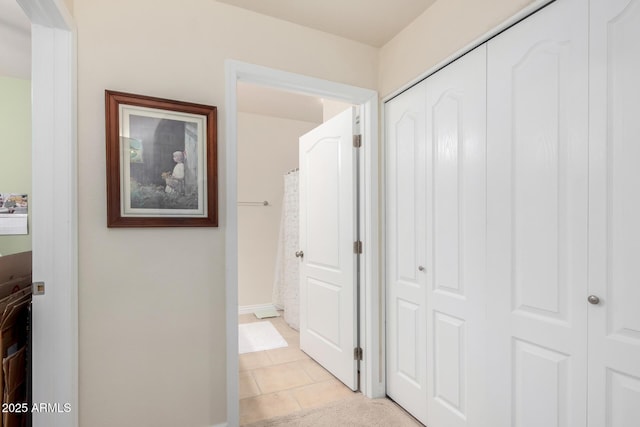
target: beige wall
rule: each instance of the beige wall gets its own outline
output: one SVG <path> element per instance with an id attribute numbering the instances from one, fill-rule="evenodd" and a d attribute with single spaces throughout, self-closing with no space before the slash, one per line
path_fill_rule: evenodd
<path id="1" fill-rule="evenodd" d="M 73 10 L 74 0 L 64 0 L 65 5 L 68 11 L 72 14 L 73 14 Z"/>
<path id="2" fill-rule="evenodd" d="M 323 122 L 325 122 L 349 108 L 352 104 L 347 103 L 339 101 L 328 99 L 323 99 Z"/>
<path id="3" fill-rule="evenodd" d="M 379 81 L 378 90 L 381 97 L 391 93 L 475 40 L 533 2 L 533 0 L 439 0 L 394 38 L 380 49 L 379 66 Z"/>
<path id="4" fill-rule="evenodd" d="M 238 223 L 239 305 L 243 306 L 272 303 L 272 295 L 283 195 L 283 175 L 298 166 L 298 137 L 320 124 L 247 113 L 238 113 L 238 201 L 269 201 L 270 206 L 238 206 Z"/>
<path id="5" fill-rule="evenodd" d="M 377 49 L 208 0 L 163 1 L 149 0 L 75 0 L 73 7 L 78 30 L 79 253 L 79 342 L 80 426 L 209 426 L 226 421 L 224 210 L 225 191 L 224 60 L 229 58 L 373 89 L 377 83 Z M 215 228 L 110 229 L 106 228 L 104 104 L 104 89 L 115 90 L 216 105 L 219 109 L 219 176 L 221 227 Z"/>
<path id="6" fill-rule="evenodd" d="M 0 193 L 18 193 L 31 195 L 31 84 L 29 80 L 0 76 L 0 158 L 2 162 L 0 166 Z M 26 235 L 7 235 L 0 236 L 0 254 L 4 255 L 31 250 L 31 234 Z"/>

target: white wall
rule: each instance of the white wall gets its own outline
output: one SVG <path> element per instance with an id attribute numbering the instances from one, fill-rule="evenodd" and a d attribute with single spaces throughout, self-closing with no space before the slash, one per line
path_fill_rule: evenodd
<path id="1" fill-rule="evenodd" d="M 271 304 L 283 195 L 283 175 L 290 170 L 298 167 L 298 137 L 321 124 L 246 113 L 238 113 L 238 201 L 269 201 L 270 206 L 238 206 L 238 268 L 239 306 Z"/>
<path id="2" fill-rule="evenodd" d="M 0 193 L 17 193 L 31 195 L 31 81 L 22 79 L 0 76 L 0 160 Z M 4 255 L 31 250 L 31 234 L 26 235 L 6 235 L 0 236 L 0 254 Z"/>
<path id="3" fill-rule="evenodd" d="M 79 260 L 79 340 L 80 426 L 209 426 L 226 421 L 225 311 L 224 204 L 225 197 L 224 60 L 229 58 L 373 89 L 377 82 L 377 49 L 209 0 L 158 1 L 154 0 L 74 0 L 74 13 L 78 30 Z M 220 228 L 107 229 L 106 225 L 104 89 L 218 105 L 219 200 Z"/>
<path id="4" fill-rule="evenodd" d="M 389 94 L 453 54 L 518 12 L 535 0 L 438 0 L 399 34 L 380 49 L 379 64 L 379 81 L 378 90 L 381 96 Z"/>

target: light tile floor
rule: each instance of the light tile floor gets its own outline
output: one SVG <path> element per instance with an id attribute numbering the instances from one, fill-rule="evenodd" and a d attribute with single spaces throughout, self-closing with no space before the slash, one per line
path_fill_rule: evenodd
<path id="1" fill-rule="evenodd" d="M 282 316 L 268 319 L 257 319 L 254 314 L 239 315 L 239 324 L 261 321 L 270 321 L 288 343 L 289 347 L 265 351 L 243 354 L 239 355 L 240 377 L 239 389 L 240 393 L 240 424 L 242 425 L 283 415 L 342 399 L 352 398 L 357 395 L 338 380 L 303 352 L 299 349 L 299 333 L 287 325 Z"/>

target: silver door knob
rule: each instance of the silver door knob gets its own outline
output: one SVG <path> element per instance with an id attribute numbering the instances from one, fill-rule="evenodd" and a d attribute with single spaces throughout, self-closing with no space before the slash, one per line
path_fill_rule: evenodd
<path id="1" fill-rule="evenodd" d="M 424 272 L 426 270 L 425 267 L 421 266 L 419 266 L 418 269 L 420 272 Z"/>
<path id="2" fill-rule="evenodd" d="M 600 300 L 599 297 L 598 297 L 594 295 L 590 295 L 589 297 L 588 295 L 588 302 L 594 305 L 595 305 L 599 304 Z"/>
<path id="3" fill-rule="evenodd" d="M 301 251 L 296 251 L 295 256 L 298 257 L 302 258 L 304 256 L 304 252 L 300 250 Z"/>

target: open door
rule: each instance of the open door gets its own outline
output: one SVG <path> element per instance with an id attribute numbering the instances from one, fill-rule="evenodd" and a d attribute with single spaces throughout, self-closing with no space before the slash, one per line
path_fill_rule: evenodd
<path id="1" fill-rule="evenodd" d="M 353 390 L 358 390 L 357 363 L 354 349 L 358 347 L 357 322 L 357 255 L 353 245 L 357 240 L 357 158 L 354 146 L 355 108 L 351 107 L 300 138 L 299 153 L 300 183 L 299 189 L 300 211 L 300 251 L 296 254 L 300 259 L 300 348 Z"/>

